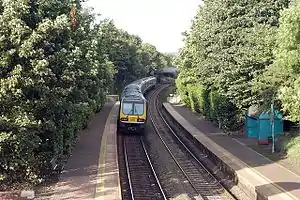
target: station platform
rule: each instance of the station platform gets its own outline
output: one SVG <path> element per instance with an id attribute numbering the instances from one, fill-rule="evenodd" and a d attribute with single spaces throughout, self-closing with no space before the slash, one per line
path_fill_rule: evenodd
<path id="1" fill-rule="evenodd" d="M 222 163 L 235 173 L 235 178 L 237 178 L 236 184 L 254 200 L 262 199 L 277 200 L 281 200 L 300 199 L 300 177 L 296 174 L 280 165 L 272 161 L 251 149 L 241 142 L 227 135 L 217 128 L 211 123 L 196 115 L 185 106 L 179 106 L 174 104 L 164 103 L 163 107 L 170 115 L 173 119 L 179 123 L 181 127 L 185 129 L 196 141 L 213 155 L 218 158 L 218 164 Z"/>
<path id="2" fill-rule="evenodd" d="M 37 199 L 49 199 L 53 200 L 68 199 L 72 200 L 75 199 L 93 199 L 102 200 L 100 199 L 118 200 L 122 200 L 121 189 L 119 178 L 119 170 L 117 156 L 117 117 L 119 106 L 119 101 L 108 101 L 100 112 L 94 115 L 89 125 L 80 135 L 80 137 L 67 163 L 58 183 L 47 188 L 39 192 Z"/>

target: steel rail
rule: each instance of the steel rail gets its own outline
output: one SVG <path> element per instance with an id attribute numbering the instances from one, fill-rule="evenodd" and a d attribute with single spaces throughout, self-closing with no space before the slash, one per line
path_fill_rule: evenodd
<path id="1" fill-rule="evenodd" d="M 167 200 L 166 196 L 163 190 L 159 180 L 157 176 L 153 166 L 150 159 L 149 155 L 147 151 L 144 143 L 142 138 L 141 137 L 141 142 L 145 153 L 149 164 L 151 168 L 153 174 L 160 189 L 160 191 L 164 199 L 165 200 Z"/>
<path id="2" fill-rule="evenodd" d="M 150 111 L 149 116 L 152 123 L 156 133 L 159 137 L 167 150 L 173 159 L 176 164 L 184 175 L 190 184 L 196 192 L 200 195 L 200 193 L 197 189 L 196 187 L 192 182 L 190 178 L 186 173 L 182 167 L 180 165 L 172 152 L 169 148 L 165 141 L 164 140 L 161 136 L 158 129 L 157 125 L 152 116 L 152 114 Z M 150 98 L 151 100 L 156 94 L 156 98 L 157 96 L 163 88 L 164 87 L 160 88 L 154 92 L 153 93 Z"/>
<path id="3" fill-rule="evenodd" d="M 207 173 L 215 179 L 215 181 L 216 181 L 221 184 L 220 181 L 217 180 L 211 172 L 207 170 L 207 169 L 203 164 L 190 150 L 182 141 L 177 135 L 173 129 L 172 129 L 163 116 L 160 110 L 158 108 L 157 111 L 161 118 L 167 126 L 168 128 L 176 138 L 184 147 L 194 159 Z M 158 105 L 158 101 L 157 98 L 155 100 L 156 106 Z"/>
<path id="4" fill-rule="evenodd" d="M 131 199 L 134 200 L 133 187 L 132 185 L 130 172 L 128 159 L 127 152 L 126 144 L 125 140 L 123 140 L 123 144 L 124 152 L 125 162 L 127 174 L 127 176 L 129 183 L 130 191 L 131 195 Z"/>
<path id="5" fill-rule="evenodd" d="M 148 153 L 146 148 L 142 137 L 141 136 L 140 141 L 142 145 L 143 151 L 145 154 L 147 158 L 148 163 L 151 169 L 151 171 L 156 181 L 157 186 L 158 185 L 160 192 L 163 197 L 164 200 L 167 200 L 166 196 L 163 190 L 157 175 L 152 164 Z M 124 150 L 125 162 L 127 174 L 127 176 L 129 183 L 131 196 L 132 200 L 134 200 L 134 188 L 132 184 L 131 177 L 127 152 L 127 149 L 125 140 L 124 139 L 123 144 Z"/>
<path id="6" fill-rule="evenodd" d="M 153 106 L 155 109 L 155 111 L 151 110 L 150 114 L 149 112 L 150 119 L 154 127 L 155 131 L 170 154 L 175 162 L 187 179 L 192 187 L 193 187 L 198 194 L 203 198 L 200 191 L 197 188 L 193 182 L 184 170 L 180 165 L 168 146 L 164 140 L 159 132 L 159 129 L 157 124 L 153 118 L 153 112 L 157 112 L 160 117 L 165 125 L 166 125 L 172 134 L 183 147 L 196 162 L 203 169 L 204 169 L 207 174 L 213 179 L 215 183 L 219 184 L 230 197 L 234 198 L 231 193 L 227 191 L 227 189 L 223 186 L 221 182 L 216 179 L 215 177 L 203 164 L 190 150 L 182 141 L 171 127 L 162 114 L 161 110 L 157 108 L 159 107 L 158 99 L 159 93 L 166 87 L 161 87 L 152 93 L 150 100 L 154 105 Z M 153 101 L 153 97 L 154 99 L 154 104 Z"/>

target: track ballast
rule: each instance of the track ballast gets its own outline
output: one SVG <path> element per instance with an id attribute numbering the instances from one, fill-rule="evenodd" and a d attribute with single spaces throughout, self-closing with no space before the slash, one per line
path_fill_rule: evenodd
<path id="1" fill-rule="evenodd" d="M 166 87 L 158 87 L 153 93 L 150 99 L 149 116 L 154 127 L 156 133 L 159 137 L 163 143 L 165 147 L 190 184 L 198 195 L 197 199 L 214 200 L 231 200 L 235 199 L 218 181 L 205 167 L 180 139 L 176 134 L 176 132 L 172 129 L 163 116 L 161 112 L 161 106 L 158 100 L 160 92 Z"/>
<path id="2" fill-rule="evenodd" d="M 147 152 L 142 136 L 136 136 L 122 136 L 123 142 L 123 151 L 126 170 L 127 178 L 129 185 L 130 195 L 130 199 L 135 200 L 166 200 L 166 198 L 160 184 Z"/>

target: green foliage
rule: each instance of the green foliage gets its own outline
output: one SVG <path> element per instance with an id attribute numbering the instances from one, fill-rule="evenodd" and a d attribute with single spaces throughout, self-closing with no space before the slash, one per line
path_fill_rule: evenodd
<path id="1" fill-rule="evenodd" d="M 206 89 L 205 88 L 202 92 L 202 96 L 201 94 L 202 98 L 203 106 L 203 112 L 202 110 L 203 115 L 207 117 L 209 120 L 210 112 L 210 106 L 211 108 L 210 99 L 210 90 Z"/>
<path id="2" fill-rule="evenodd" d="M 117 73 L 114 75 L 115 84 L 112 88 L 115 93 L 120 93 L 124 86 L 137 79 L 150 75 L 149 73 L 157 69 L 169 66 L 171 61 L 167 56 L 157 51 L 154 46 L 146 43 L 144 44 L 140 38 L 134 35 L 131 35 L 127 32 L 117 28 L 111 20 L 107 20 L 101 24 L 100 34 L 101 38 L 105 38 L 105 41 L 100 41 L 106 55 L 107 53 L 109 60 L 114 64 Z"/>
<path id="3" fill-rule="evenodd" d="M 181 100 L 186 104 L 189 106 L 190 106 L 190 99 L 188 95 L 188 90 L 187 83 L 179 77 L 180 78 L 176 79 L 176 84 L 177 90 L 181 97 Z"/>
<path id="4" fill-rule="evenodd" d="M 175 62 L 179 70 L 179 74 L 178 79 L 184 80 L 192 80 L 193 84 L 200 84 L 209 91 L 214 91 L 209 95 L 210 103 L 205 100 L 205 116 L 213 120 L 221 121 L 226 127 L 235 129 L 234 124 L 232 120 L 226 121 L 224 117 L 230 117 L 234 120 L 239 120 L 237 115 L 254 103 L 262 103 L 262 95 L 257 84 L 257 79 L 273 61 L 273 50 L 275 46 L 275 39 L 279 23 L 280 10 L 288 6 L 289 0 L 281 0 L 271 1 L 267 0 L 261 1 L 256 0 L 246 1 L 214 0 L 212 1 L 205 1 L 205 5 L 199 9 L 193 21 L 191 29 L 185 33 L 185 44 L 179 53 Z M 221 117 L 219 114 L 219 106 L 224 111 Z M 224 102 L 217 100 L 221 98 L 227 99 Z M 233 108 L 234 111 L 232 115 L 229 108 Z M 177 81 L 179 87 L 181 81 Z M 220 103 L 224 103 L 221 105 L 216 105 Z M 180 89 L 180 94 L 183 95 Z"/>
<path id="5" fill-rule="evenodd" d="M 225 130 L 236 130 L 238 129 L 240 124 L 240 120 L 238 118 L 238 110 L 236 106 L 232 103 L 225 97 L 221 95 L 216 91 L 211 91 L 210 94 L 210 119 L 218 123 L 219 127 L 223 128 Z"/>
<path id="6" fill-rule="evenodd" d="M 207 94 L 208 94 L 207 90 L 203 85 L 195 83 L 196 84 L 188 84 L 187 87 L 188 95 L 190 100 L 191 108 L 194 111 L 204 113 L 206 112 L 209 113 L 210 106 L 210 102 Z"/>
<path id="7" fill-rule="evenodd" d="M 180 82 L 181 79 L 177 79 L 177 87 L 180 94 L 183 102 L 194 111 L 203 113 L 206 118 L 215 122 L 222 128 L 226 130 L 235 130 L 240 128 L 240 120 L 238 117 L 238 110 L 236 106 L 232 103 L 224 96 L 219 94 L 217 91 L 213 90 L 211 91 L 200 84 L 194 83 L 189 83 L 185 85 Z"/>
<path id="8" fill-rule="evenodd" d="M 297 130 L 293 130 L 290 132 L 286 132 L 285 135 L 280 136 L 278 137 L 275 146 L 276 144 L 276 150 L 281 153 L 286 155 L 287 158 L 291 160 L 293 160 L 297 163 L 299 163 L 300 147 L 300 140 L 299 131 Z"/>
<path id="9" fill-rule="evenodd" d="M 193 111 L 195 111 L 199 112 L 201 108 L 201 99 L 199 94 L 201 94 L 201 88 L 202 90 L 201 85 L 199 88 L 199 86 L 195 84 L 193 85 L 188 85 L 189 91 L 190 89 L 190 95 L 189 93 L 191 103 L 191 107 Z"/>
<path id="10" fill-rule="evenodd" d="M 105 103 L 105 95 L 117 85 L 119 89 L 129 82 L 146 75 L 151 69 L 162 67 L 169 64 L 166 57 L 150 45 L 142 43 L 141 39 L 126 32 L 116 28 L 112 22 L 105 20 L 96 25 L 94 17 L 89 10 L 82 8 L 80 0 L 59 0 L 47 1 L 25 0 L 8 0 L 0 2 L 0 124 L 0 166 L 2 186 L 24 181 L 34 184 L 50 175 L 52 168 L 51 159 L 54 158 L 58 162 L 69 155 L 78 132 L 87 126 L 89 119 L 93 112 L 99 112 Z M 70 12 L 71 8 L 76 8 L 75 25 Z"/>
<path id="11" fill-rule="evenodd" d="M 85 125 L 91 113 L 103 106 L 104 92 L 100 93 L 99 88 L 106 88 L 111 82 L 111 76 L 105 76 L 111 73 L 112 66 L 104 56 L 99 52 L 95 43 L 97 36 L 97 27 L 91 28 L 94 17 L 80 7 L 79 0 L 75 5 L 67 1 L 50 1 L 37 4 L 32 1 L 4 1 L 0 21 L 1 40 L 0 45 L 1 56 L 0 60 L 1 72 L 0 77 L 1 89 L 0 93 L 1 111 L 1 145 L 0 143 L 2 181 L 6 183 L 22 181 L 36 182 L 38 178 L 44 178 L 51 168 L 50 161 L 53 157 L 61 157 L 69 153 L 77 132 Z M 69 13 L 71 6 L 76 6 L 77 12 L 77 28 L 72 31 Z"/>
<path id="12" fill-rule="evenodd" d="M 262 90 L 263 101 L 268 101 L 270 94 L 274 95 L 275 93 L 277 99 L 280 103 L 282 107 L 284 112 L 288 115 L 289 119 L 293 121 L 300 121 L 300 110 L 299 112 L 300 104 L 299 99 L 300 81 L 299 76 L 300 72 L 299 51 L 299 43 L 300 45 L 299 34 L 300 29 L 299 27 L 300 19 L 299 21 L 300 1 L 296 0 L 291 3 L 290 7 L 284 10 L 281 14 L 280 22 L 280 26 L 278 32 L 276 43 L 276 49 L 274 50 L 275 56 L 275 60 L 273 64 L 267 68 L 263 76 L 258 79 L 257 84 L 257 88 Z"/>

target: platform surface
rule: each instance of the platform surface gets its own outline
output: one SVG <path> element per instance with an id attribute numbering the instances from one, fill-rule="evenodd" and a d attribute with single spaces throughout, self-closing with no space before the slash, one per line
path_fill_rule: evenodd
<path id="1" fill-rule="evenodd" d="M 111 111 L 110 115 L 107 120 L 102 138 L 100 154 L 99 159 L 97 184 L 95 196 L 95 199 L 100 200 L 122 200 L 121 191 L 120 181 L 119 174 L 118 158 L 117 147 L 117 119 L 119 107 L 119 101 L 115 103 L 115 104 Z"/>
<path id="2" fill-rule="evenodd" d="M 96 199 L 121 200 L 121 194 L 118 171 L 117 154 L 116 125 L 116 118 L 119 106 L 118 103 L 108 101 L 99 113 L 95 114 L 87 128 L 82 133 L 74 149 L 60 178 L 59 182 L 40 193 L 37 199 L 70 200 L 88 200 Z"/>
<path id="3" fill-rule="evenodd" d="M 206 146 L 238 173 L 240 179 L 245 179 L 242 181 L 247 181 L 256 190 L 263 191 L 268 197 L 268 199 L 277 200 L 300 199 L 300 177 L 291 171 L 261 155 L 240 142 L 228 136 L 204 119 L 196 115 L 186 107 L 172 105 L 168 103 L 164 103 L 164 106 L 168 112 L 172 115 L 174 119 L 178 122 L 191 134 L 200 142 Z"/>

